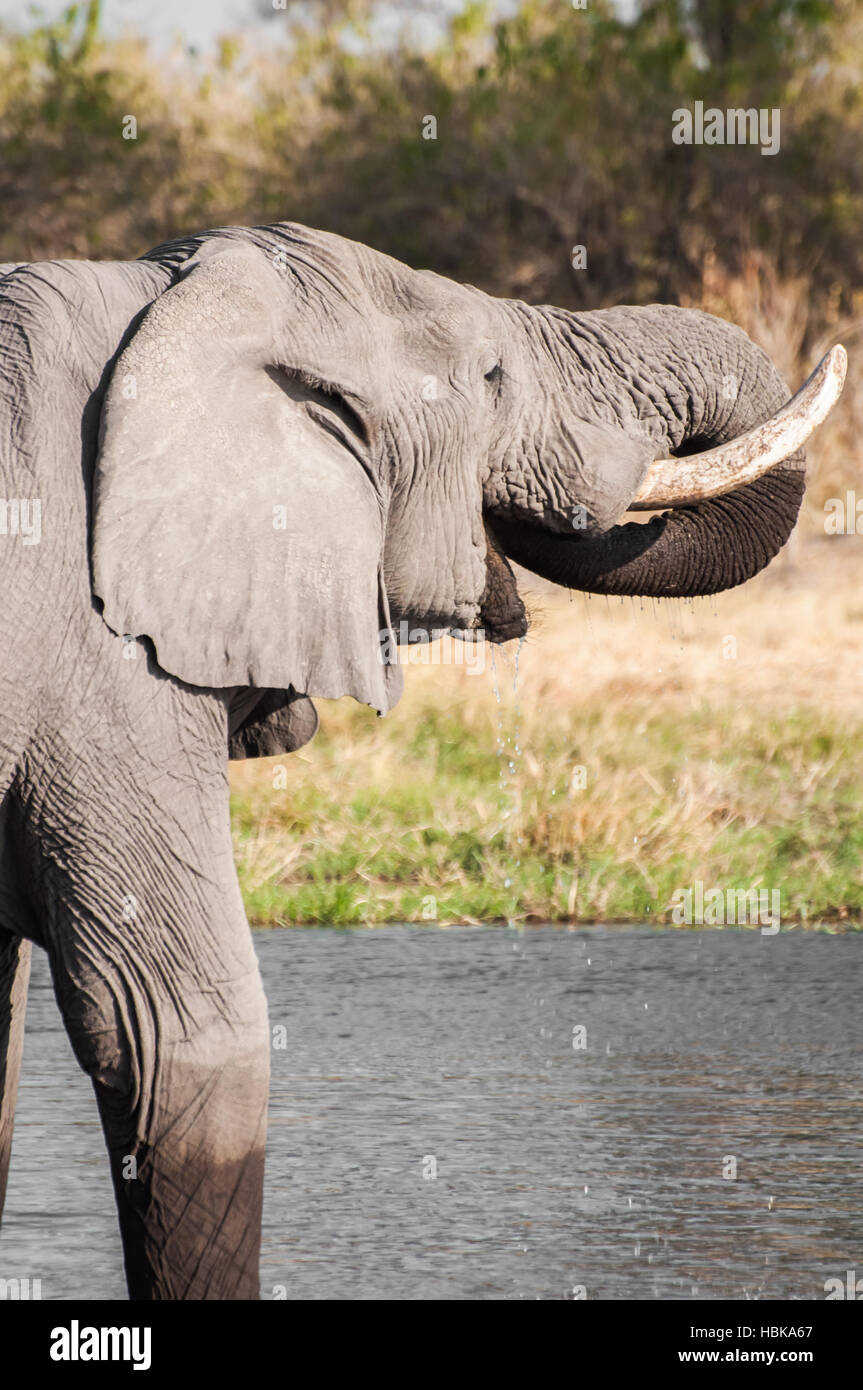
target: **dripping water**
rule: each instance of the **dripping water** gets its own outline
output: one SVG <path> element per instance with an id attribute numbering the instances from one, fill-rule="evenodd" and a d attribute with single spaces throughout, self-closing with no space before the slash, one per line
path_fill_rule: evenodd
<path id="1" fill-rule="evenodd" d="M 498 784 L 501 825 L 507 850 L 507 867 L 504 888 L 518 890 L 518 872 L 520 868 L 523 837 L 518 824 L 519 795 L 518 782 L 521 754 L 521 699 L 519 685 L 519 665 L 525 638 L 521 636 L 513 660 L 511 688 L 512 706 L 510 729 L 508 733 L 504 705 L 504 693 L 498 667 L 496 650 L 492 648 L 493 687 L 497 708 L 496 750 L 499 762 Z M 513 921 L 508 917 L 508 926 L 514 926 Z"/>

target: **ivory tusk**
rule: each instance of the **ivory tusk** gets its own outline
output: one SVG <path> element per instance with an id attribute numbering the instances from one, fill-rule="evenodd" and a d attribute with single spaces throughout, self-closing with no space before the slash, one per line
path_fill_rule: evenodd
<path id="1" fill-rule="evenodd" d="M 843 346 L 837 344 L 823 358 L 799 391 L 770 419 L 723 445 L 688 457 L 658 459 L 652 463 L 637 495 L 630 505 L 630 510 L 650 510 L 687 505 L 722 495 L 753 481 L 798 450 L 826 417 L 841 393 L 847 368 L 847 355 Z"/>

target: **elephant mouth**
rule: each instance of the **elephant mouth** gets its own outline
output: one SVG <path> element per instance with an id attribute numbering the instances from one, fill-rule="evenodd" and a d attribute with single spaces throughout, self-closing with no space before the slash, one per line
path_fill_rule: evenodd
<path id="1" fill-rule="evenodd" d="M 520 616 L 514 616 L 507 621 L 494 624 L 486 622 L 482 629 L 487 640 L 497 645 L 510 641 L 523 638 L 529 630 L 529 623 L 526 615 L 523 611 Z M 519 598 L 519 603 L 523 610 L 523 603 Z"/>
<path id="2" fill-rule="evenodd" d="M 409 618 L 393 608 L 390 613 L 394 628 L 399 634 L 398 643 L 428 642 L 447 635 L 469 642 L 489 642 L 496 645 L 525 637 L 529 624 L 524 602 L 519 594 L 515 577 L 490 520 L 484 514 L 483 521 L 486 540 L 485 583 L 476 613 L 471 620 L 455 624 L 451 615 L 440 613 Z"/>
<path id="3" fill-rule="evenodd" d="M 518 591 L 516 580 L 491 521 L 485 515 L 484 524 L 486 540 L 486 584 L 481 598 L 477 628 L 483 631 L 486 639 L 496 644 L 523 638 L 528 630 L 528 619 L 523 601 Z"/>

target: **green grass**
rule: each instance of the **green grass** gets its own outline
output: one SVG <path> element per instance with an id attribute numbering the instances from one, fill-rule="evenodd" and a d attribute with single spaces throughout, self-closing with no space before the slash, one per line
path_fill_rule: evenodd
<path id="1" fill-rule="evenodd" d="M 859 925 L 863 919 L 863 839 L 859 779 L 863 758 L 863 725 L 803 707 L 764 720 L 760 711 L 691 704 L 683 716 L 679 699 L 657 710 L 652 701 L 594 702 L 523 722 L 519 737 L 525 751 L 511 774 L 495 750 L 497 707 L 440 708 L 433 690 L 419 693 L 408 713 L 379 722 L 335 704 L 333 730 L 325 726 L 300 763 L 288 761 L 289 787 L 273 792 L 268 765 L 246 765 L 233 802 L 237 855 L 247 911 L 256 923 L 505 922 L 671 921 L 672 893 L 701 879 L 706 888 L 780 888 L 783 923 Z M 588 786 L 571 790 L 571 767 L 579 762 L 588 768 Z M 270 870 L 281 851 L 291 856 L 288 868 Z"/>

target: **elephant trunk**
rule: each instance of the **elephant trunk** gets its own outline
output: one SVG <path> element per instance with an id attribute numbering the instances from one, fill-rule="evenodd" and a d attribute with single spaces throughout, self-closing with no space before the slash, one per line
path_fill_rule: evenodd
<path id="1" fill-rule="evenodd" d="M 493 525 L 505 553 L 517 563 L 562 586 L 599 594 L 665 597 L 707 595 L 742 584 L 766 566 L 790 536 L 804 493 L 805 479 L 802 469 L 777 467 L 771 473 L 723 497 L 685 507 L 654 518 L 644 524 L 629 522 L 593 538 L 578 539 L 538 530 L 519 522 L 495 519 Z"/>
<path id="2" fill-rule="evenodd" d="M 710 315 L 661 305 L 576 315 L 548 309 L 526 311 L 540 317 L 542 340 L 552 344 L 556 389 L 549 393 L 540 433 L 554 460 L 554 496 L 599 518 L 600 524 L 578 531 L 563 523 L 564 511 L 556 500 L 552 514 L 529 516 L 523 504 L 513 505 L 514 492 L 489 507 L 489 520 L 507 557 L 555 583 L 593 593 L 663 597 L 708 594 L 741 584 L 766 566 L 788 539 L 796 521 L 805 486 L 803 440 L 815 424 L 802 422 L 804 394 L 782 410 L 789 394 L 768 357 L 737 328 Z M 630 489 L 618 488 L 617 515 L 658 491 L 675 509 L 645 523 L 631 522 L 604 529 L 584 454 L 567 479 L 562 461 L 568 439 L 592 440 L 584 429 L 584 418 L 602 419 L 608 463 L 640 450 L 641 463 L 665 453 L 673 455 L 650 467 L 663 473 L 660 485 L 636 476 L 633 466 L 618 475 Z M 772 439 L 774 465 L 757 477 L 749 459 L 743 474 L 738 463 L 754 439 Z M 839 394 L 842 362 L 822 370 L 823 390 Z M 691 485 L 696 455 L 706 451 L 700 491 L 695 495 Z M 668 497 L 677 467 L 680 475 L 678 501 Z M 606 423 L 610 415 L 617 420 L 617 447 Z M 610 469 L 605 463 L 592 476 L 608 476 Z M 736 455 L 732 472 L 722 454 Z M 717 481 L 724 466 L 728 482 Z"/>

